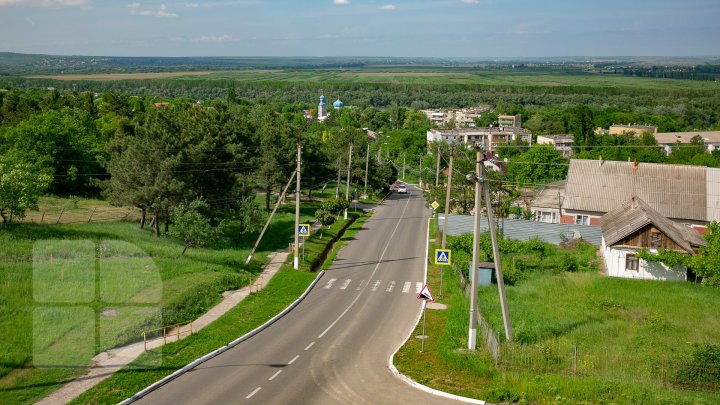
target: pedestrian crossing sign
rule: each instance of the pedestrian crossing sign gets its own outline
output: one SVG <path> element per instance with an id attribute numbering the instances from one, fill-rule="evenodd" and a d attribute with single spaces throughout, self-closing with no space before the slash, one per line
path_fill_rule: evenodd
<path id="1" fill-rule="evenodd" d="M 433 204 L 432 202 L 431 206 L 433 210 L 437 210 L 439 207 L 440 206 L 438 202 L 437 201 L 433 201 Z"/>
<path id="2" fill-rule="evenodd" d="M 434 300 L 430 291 L 427 284 L 422 288 L 422 289 L 417 297 L 417 299 L 433 302 Z"/>
<path id="3" fill-rule="evenodd" d="M 451 263 L 451 250 L 440 249 L 436 249 L 435 252 L 435 265 L 450 265 Z"/>
<path id="4" fill-rule="evenodd" d="M 298 235 L 302 237 L 309 237 L 310 235 L 310 225 L 308 224 L 300 224 L 298 227 Z"/>

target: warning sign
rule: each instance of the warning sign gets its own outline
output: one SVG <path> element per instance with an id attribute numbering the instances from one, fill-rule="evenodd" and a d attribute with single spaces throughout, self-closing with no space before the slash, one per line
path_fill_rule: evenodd
<path id="1" fill-rule="evenodd" d="M 302 237 L 309 237 L 310 235 L 310 229 L 311 229 L 309 224 L 301 224 L 299 225 L 298 226 L 298 235 Z"/>
<path id="2" fill-rule="evenodd" d="M 422 288 L 422 289 L 417 297 L 418 299 L 426 301 L 434 301 L 434 300 L 430 291 L 427 284 Z"/>
<path id="3" fill-rule="evenodd" d="M 435 264 L 438 265 L 450 265 L 451 263 L 451 250 L 436 249 L 435 252 Z"/>

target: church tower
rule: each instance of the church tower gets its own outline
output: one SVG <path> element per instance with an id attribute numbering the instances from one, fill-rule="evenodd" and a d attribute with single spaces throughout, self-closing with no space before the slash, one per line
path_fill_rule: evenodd
<path id="1" fill-rule="evenodd" d="M 327 118 L 328 114 L 327 109 L 325 95 L 321 94 L 318 107 L 318 120 L 323 121 Z"/>

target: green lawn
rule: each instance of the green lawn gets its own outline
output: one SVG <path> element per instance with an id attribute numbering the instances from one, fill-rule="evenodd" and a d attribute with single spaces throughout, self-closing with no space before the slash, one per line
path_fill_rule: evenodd
<path id="1" fill-rule="evenodd" d="M 694 343 L 720 343 L 720 290 L 689 283 L 637 281 L 607 278 L 594 272 L 563 272 L 547 268 L 540 271 L 532 271 L 515 279 L 515 284 L 506 286 L 515 343 L 504 345 L 499 369 L 479 336 L 478 351 L 467 351 L 469 303 L 461 288 L 456 270 L 444 270 L 444 295 L 436 301 L 449 305 L 446 311 L 428 310 L 425 352 L 420 354 L 420 339 L 411 338 L 396 356 L 397 368 L 420 383 L 456 394 L 496 402 L 571 404 L 580 403 L 711 404 L 720 402 L 720 395 L 716 393 L 682 389 L 695 368 L 678 360 L 695 350 Z M 503 327 L 496 286 L 480 288 L 478 303 L 494 330 L 502 333 Z M 430 265 L 428 277 L 431 290 L 438 296 L 439 284 L 439 267 Z M 661 386 L 662 355 L 665 353 L 664 375 L 667 387 Z M 575 373 L 573 377 L 573 360 L 575 347 L 577 351 Z M 504 257 L 504 265 L 509 271 L 512 261 Z M 710 368 L 704 368 L 705 377 L 712 377 Z M 420 324 L 413 335 L 421 335 Z M 716 374 L 714 389 L 718 387 Z"/>
<path id="2" fill-rule="evenodd" d="M 142 339 L 141 331 L 192 320 L 220 301 L 222 291 L 236 289 L 251 283 L 260 271 L 268 252 L 288 248 L 294 237 L 294 204 L 290 201 L 279 209 L 250 265 L 244 262 L 259 233 L 238 234 L 236 227 L 229 226 L 226 242 L 210 248 L 192 248 L 182 257 L 182 243 L 166 237 L 155 238 L 149 230 L 139 230 L 136 223 L 126 222 L 63 224 L 55 225 L 17 224 L 0 229 L 0 403 L 23 403 L 37 400 L 71 378 L 84 373 L 90 358 L 96 353 L 117 345 Z M 302 203 L 301 220 L 309 223 L 319 203 Z M 54 366 L 34 369 L 33 365 Z"/>

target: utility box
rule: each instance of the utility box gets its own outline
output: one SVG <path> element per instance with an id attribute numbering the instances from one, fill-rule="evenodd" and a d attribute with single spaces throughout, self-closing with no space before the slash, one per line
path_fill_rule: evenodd
<path id="1" fill-rule="evenodd" d="M 488 286 L 496 282 L 495 271 L 495 264 L 491 262 L 482 262 L 478 264 L 477 275 L 477 282 L 479 286 Z"/>

